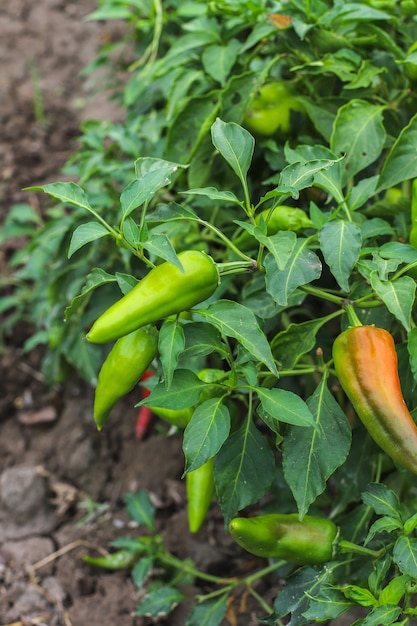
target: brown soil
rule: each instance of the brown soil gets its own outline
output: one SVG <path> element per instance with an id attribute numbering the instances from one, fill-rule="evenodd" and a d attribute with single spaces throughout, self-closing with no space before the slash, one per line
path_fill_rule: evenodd
<path id="1" fill-rule="evenodd" d="M 227 537 L 217 505 L 213 505 L 204 528 L 192 537 L 187 528 L 181 440 L 177 435 L 168 437 L 155 422 L 144 441 L 138 442 L 133 434 L 136 414 L 134 393 L 123 401 L 112 418 L 111 427 L 98 434 L 92 420 L 93 391 L 75 378 L 52 394 L 44 385 L 38 371 L 39 354 L 23 354 L 21 337 L 28 329 L 17 329 L 7 340 L 7 350 L 0 357 L 0 625 L 97 626 L 144 626 L 156 623 L 184 626 L 188 607 L 179 607 L 169 618 L 156 620 L 133 616 L 140 597 L 131 580 L 129 571 L 110 572 L 90 567 L 82 562 L 82 554 L 99 555 L 116 537 L 141 533 L 129 521 L 123 506 L 123 494 L 141 489 L 148 490 L 157 509 L 157 524 L 167 546 L 177 557 L 193 559 L 201 570 L 217 574 L 238 576 L 265 563 L 245 556 Z M 39 209 L 39 196 L 22 191 L 22 187 L 62 180 L 60 169 L 75 148 L 81 120 L 90 117 L 113 120 L 121 114 L 104 96 L 87 90 L 79 72 L 93 58 L 101 41 L 118 36 L 119 25 L 84 22 L 83 18 L 96 7 L 96 0 L 69 2 L 62 0 L 2 0 L 0 10 L 0 129 L 0 223 L 14 203 L 27 202 Z M 243 596 L 233 599 L 224 626 L 252 626 L 263 613 Z M 261 581 L 256 591 L 271 603 L 277 592 L 279 580 Z M 191 597 L 208 590 L 201 584 L 185 589 Z M 88 521 L 85 516 L 88 511 L 94 512 Z"/>

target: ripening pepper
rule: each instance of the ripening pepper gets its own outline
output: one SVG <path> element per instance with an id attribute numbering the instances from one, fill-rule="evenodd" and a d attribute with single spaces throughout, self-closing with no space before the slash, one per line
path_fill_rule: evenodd
<path id="1" fill-rule="evenodd" d="M 410 414 L 402 394 L 398 372 L 398 362 L 394 341 L 390 333 L 383 329 L 365 325 L 348 328 L 336 338 L 333 347 L 334 367 L 342 387 L 352 404 L 357 414 L 364 424 L 370 435 L 382 450 L 393 460 L 412 472 L 417 473 L 417 427 Z"/>
<path id="2" fill-rule="evenodd" d="M 206 518 L 215 490 L 213 465 L 215 460 L 212 458 L 198 468 L 186 474 L 187 509 L 189 530 L 195 534 L 200 528 Z"/>
<path id="3" fill-rule="evenodd" d="M 158 332 L 153 326 L 146 326 L 124 336 L 117 340 L 109 353 L 100 370 L 94 398 L 94 421 L 100 431 L 115 403 L 134 388 L 156 355 L 158 346 Z"/>
<path id="4" fill-rule="evenodd" d="M 197 250 L 190 250 L 179 253 L 178 256 L 184 271 L 175 265 L 168 262 L 164 262 L 154 268 L 129 292 L 103 313 L 95 322 L 86 337 L 92 343 L 102 343 L 117 339 L 143 326 L 189 309 L 211 296 L 219 284 L 219 272 L 216 264 L 210 256 Z"/>
<path id="5" fill-rule="evenodd" d="M 247 551 L 257 556 L 268 558 L 280 558 L 299 565 L 318 564 L 330 561 L 334 556 L 338 528 L 331 520 L 307 515 L 300 522 L 298 515 L 294 514 L 267 514 L 249 518 L 233 518 L 229 524 L 229 531 L 236 542 Z"/>

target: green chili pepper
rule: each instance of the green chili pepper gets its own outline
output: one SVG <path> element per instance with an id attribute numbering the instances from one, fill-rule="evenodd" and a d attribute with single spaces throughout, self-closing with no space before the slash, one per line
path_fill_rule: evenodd
<path id="1" fill-rule="evenodd" d="M 414 179 L 412 184 L 411 211 L 411 226 L 409 238 L 409 242 L 412 247 L 417 248 L 417 179 Z"/>
<path id="2" fill-rule="evenodd" d="M 123 549 L 106 556 L 96 557 L 92 557 L 88 555 L 83 556 L 82 558 L 84 562 L 90 565 L 113 571 L 131 568 L 138 559 L 138 555 L 131 551 L 126 549 Z"/>
<path id="3" fill-rule="evenodd" d="M 99 373 L 94 402 L 94 419 L 100 431 L 107 419 L 111 410 L 118 400 L 131 391 L 138 382 L 156 355 L 158 344 L 158 334 L 155 328 L 151 326 L 146 326 L 126 335 L 117 340 L 103 364 Z"/>
<path id="4" fill-rule="evenodd" d="M 247 551 L 257 556 L 268 558 L 280 558 L 299 565 L 324 563 L 329 561 L 334 557 L 336 540 L 338 533 L 338 528 L 331 520 L 307 515 L 300 521 L 297 514 L 266 514 L 251 518 L 235 518 L 229 524 L 229 530 L 234 540 Z"/>
<path id="5" fill-rule="evenodd" d="M 333 351 L 334 367 L 342 387 L 371 436 L 381 449 L 396 462 L 412 472 L 417 473 L 417 427 L 411 416 L 403 398 L 398 372 L 398 361 L 393 338 L 388 331 L 372 326 L 358 326 L 349 329 L 340 334 L 334 342 Z"/>
<path id="6" fill-rule="evenodd" d="M 307 215 L 302 209 L 283 205 L 279 205 L 271 211 L 268 209 L 264 210 L 255 217 L 255 221 L 258 225 L 262 219 L 267 225 L 267 235 L 272 235 L 281 230 L 297 232 L 304 228 L 310 228 L 314 225 Z M 245 230 L 233 243 L 239 248 L 243 250 L 253 245 L 255 239 Z"/>
<path id="7" fill-rule="evenodd" d="M 219 283 L 219 273 L 216 264 L 211 257 L 200 251 L 192 250 L 181 252 L 178 256 L 184 271 L 175 265 L 167 262 L 162 263 L 151 270 L 134 288 L 102 314 L 96 321 L 87 335 L 87 339 L 94 343 L 102 343 L 119 338 L 145 325 L 150 324 L 169 316 L 189 309 L 206 299 L 213 294 Z"/>
<path id="8" fill-rule="evenodd" d="M 188 521 L 190 532 L 195 533 L 199 530 L 207 515 L 214 492 L 215 487 L 214 482 L 213 464 L 214 459 L 212 458 L 196 469 L 187 473 L 186 478 L 187 503 Z"/>

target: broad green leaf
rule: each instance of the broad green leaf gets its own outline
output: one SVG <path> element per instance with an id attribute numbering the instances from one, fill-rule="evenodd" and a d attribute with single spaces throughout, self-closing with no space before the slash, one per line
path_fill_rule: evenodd
<path id="1" fill-rule="evenodd" d="M 186 597 L 178 589 L 164 585 L 156 588 L 153 587 L 149 588 L 148 592 L 141 600 L 139 605 L 136 609 L 134 614 L 138 616 L 143 616 L 162 617 L 167 615 Z"/>
<path id="2" fill-rule="evenodd" d="M 359 258 L 361 247 L 361 230 L 356 224 L 339 219 L 328 221 L 319 232 L 319 240 L 321 249 L 325 260 L 342 291 L 349 293 L 349 278 L 352 270 Z"/>
<path id="3" fill-rule="evenodd" d="M 246 181 L 246 176 L 252 160 L 255 143 L 254 139 L 249 132 L 237 124 L 232 122 L 227 123 L 217 118 L 211 129 L 212 139 L 213 144 L 243 183 Z"/>
<path id="4" fill-rule="evenodd" d="M 183 439 L 183 449 L 186 459 L 186 472 L 193 471 L 202 465 L 211 458 L 215 456 L 229 435 L 230 427 L 230 414 L 221 397 L 215 397 L 207 400 L 197 407 L 191 419 L 184 432 Z"/>
<path id="5" fill-rule="evenodd" d="M 90 222 L 79 225 L 73 232 L 68 252 L 68 259 L 78 250 L 85 245 L 102 237 L 109 235 L 109 230 L 105 226 L 98 222 Z"/>
<path id="6" fill-rule="evenodd" d="M 402 530 L 402 524 L 400 521 L 388 516 L 384 516 L 377 519 L 370 527 L 364 543 L 366 546 L 377 534 L 384 533 L 390 533 L 396 531 Z"/>
<path id="7" fill-rule="evenodd" d="M 172 121 L 169 127 L 167 140 L 166 153 L 170 159 L 184 163 L 189 163 L 193 155 L 204 138 L 209 132 L 218 112 L 218 98 L 216 92 L 210 92 L 209 94 L 199 97 L 191 98 L 185 107 Z"/>
<path id="8" fill-rule="evenodd" d="M 280 231 L 270 237 L 262 234 L 259 228 L 255 228 L 253 232 L 254 237 L 265 246 L 274 257 L 279 270 L 284 270 L 296 244 L 297 238 L 295 233 L 291 231 Z"/>
<path id="9" fill-rule="evenodd" d="M 140 560 L 136 562 L 131 571 L 132 579 L 136 590 L 142 589 L 144 584 L 148 577 L 151 571 L 154 564 L 154 557 L 147 557 L 143 556 Z"/>
<path id="10" fill-rule="evenodd" d="M 154 524 L 155 512 L 155 508 L 151 501 L 148 492 L 141 490 L 136 493 L 128 493 L 123 497 L 126 508 L 126 510 L 131 519 L 140 525 L 145 525 L 149 530 L 153 531 L 155 528 Z"/>
<path id="11" fill-rule="evenodd" d="M 319 102 L 320 106 L 312 101 L 304 97 L 298 97 L 298 99 L 303 105 L 307 113 L 307 114 L 315 128 L 322 136 L 326 141 L 330 143 L 331 134 L 335 117 L 335 114 L 329 111 L 323 106 L 323 102 Z"/>
<path id="12" fill-rule="evenodd" d="M 417 114 L 410 121 L 408 125 L 404 127 L 397 138 L 384 162 L 379 179 L 378 192 L 399 184 L 404 181 L 417 177 L 417 152 L 415 148 L 417 141 Z"/>
<path id="13" fill-rule="evenodd" d="M 388 605 L 399 605 L 401 599 L 407 591 L 410 583 L 410 577 L 406 575 L 400 575 L 392 579 L 381 591 L 379 595 L 378 601 L 381 606 Z"/>
<path id="14" fill-rule="evenodd" d="M 376 271 L 373 271 L 370 276 L 371 286 L 384 303 L 388 310 L 401 322 L 405 329 L 409 331 L 411 327 L 411 313 L 415 299 L 416 287 L 415 281 L 410 276 L 403 276 L 393 281 L 381 281 Z"/>
<path id="15" fill-rule="evenodd" d="M 149 239 L 145 242 L 140 243 L 149 253 L 170 263 L 177 266 L 181 270 L 183 269 L 180 261 L 177 256 L 174 248 L 168 236 L 164 234 L 151 233 Z"/>
<path id="16" fill-rule="evenodd" d="M 257 72 L 250 71 L 239 75 L 232 75 L 226 86 L 222 91 L 220 97 L 221 106 L 220 109 L 220 115 L 224 122 L 234 122 L 238 124 L 242 123 L 250 102 L 259 80 Z"/>
<path id="17" fill-rule="evenodd" d="M 400 536 L 397 540 L 394 546 L 393 553 L 393 559 L 402 573 L 407 574 L 416 580 L 417 576 L 417 539 L 410 538 L 409 536 Z"/>
<path id="18" fill-rule="evenodd" d="M 219 300 L 211 304 L 206 310 L 196 309 L 198 313 L 208 320 L 223 334 L 228 337 L 233 337 L 254 357 L 266 365 L 273 374 L 277 375 L 277 371 L 268 341 L 260 328 L 253 312 L 244 306 L 238 303 L 226 300 Z"/>
<path id="19" fill-rule="evenodd" d="M 66 204 L 70 204 L 87 210 L 95 215 L 95 212 L 90 205 L 83 189 L 77 184 L 71 181 L 72 182 L 60 182 L 52 183 L 41 186 L 35 186 L 27 188 L 24 190 L 41 191 L 61 201 Z"/>
<path id="20" fill-rule="evenodd" d="M 164 160 L 154 157 L 140 157 L 135 162 L 135 174 L 137 179 L 142 179 L 152 172 L 158 172 L 160 180 L 162 181 L 167 178 L 170 180 L 173 174 L 177 172 L 180 169 L 185 169 L 187 166 L 183 164 Z"/>
<path id="21" fill-rule="evenodd" d="M 305 285 L 320 277 L 322 268 L 319 257 L 313 251 L 308 248 L 308 240 L 303 238 L 298 238 L 292 254 L 283 270 L 279 270 L 276 264 L 274 257 L 270 254 L 265 257 L 266 279 L 266 287 L 267 291 L 279 305 L 284 306 L 288 305 L 288 299 L 298 287 Z"/>
<path id="22" fill-rule="evenodd" d="M 199 69 L 193 71 L 189 68 L 183 69 L 178 67 L 173 73 L 171 85 L 168 94 L 166 118 L 170 121 L 174 115 L 179 113 L 182 107 L 185 104 L 187 95 L 191 92 L 191 88 L 198 89 L 199 86 L 205 82 L 206 78 L 203 71 Z"/>
<path id="23" fill-rule="evenodd" d="M 329 321 L 329 316 L 312 320 L 297 324 L 295 323 L 290 324 L 286 329 L 277 333 L 271 342 L 271 348 L 274 356 L 284 369 L 292 369 L 301 357 L 305 354 L 309 353 L 316 345 L 316 336 L 321 327 Z"/>
<path id="24" fill-rule="evenodd" d="M 266 438 L 261 434 L 250 420 L 246 420 L 244 424 L 227 439 L 215 458 L 214 467 L 214 474 L 218 501 L 227 525 L 238 511 L 258 501 L 266 491 L 270 485 L 274 476 L 275 460 Z"/>
<path id="25" fill-rule="evenodd" d="M 363 170 L 378 158 L 384 146 L 386 135 L 383 123 L 383 115 L 384 107 L 375 105 L 361 100 L 354 99 L 339 108 L 334 124 L 330 145 L 332 151 L 339 155 L 345 155 L 342 165 L 342 180 L 344 185 L 356 175 L 355 174 Z"/>
<path id="26" fill-rule="evenodd" d="M 340 465 L 346 460 L 351 444 L 351 431 L 347 418 L 328 389 L 325 375 L 313 395 L 308 399 L 307 404 L 316 421 L 316 429 L 302 428 L 298 426 L 290 426 L 284 439 L 283 446 L 283 466 L 285 478 L 292 492 L 297 503 L 300 519 L 306 514 L 310 506 L 325 489 L 327 480 Z"/>
<path id="27" fill-rule="evenodd" d="M 343 202 L 344 198 L 342 187 L 342 167 L 340 157 L 325 146 L 317 145 L 312 146 L 308 145 L 300 145 L 293 149 L 287 143 L 285 147 L 285 158 L 291 163 L 299 162 L 303 163 L 316 160 L 327 160 L 335 162 L 330 168 L 317 172 L 314 178 L 314 185 L 322 189 L 332 196 L 339 203 Z"/>
<path id="28" fill-rule="evenodd" d="M 224 86 L 231 70 L 237 58 L 241 45 L 239 41 L 235 39 L 230 39 L 226 45 L 213 45 L 205 47 L 201 57 L 203 66 L 207 74 Z"/>
<path id="29" fill-rule="evenodd" d="M 274 604 L 275 618 L 281 618 L 291 613 L 291 623 L 295 626 L 303 626 L 310 622 L 303 617 L 308 609 L 311 601 L 320 594 L 321 590 L 330 584 L 332 576 L 332 566 L 328 564 L 323 569 L 319 570 L 310 566 L 302 567 L 286 578 L 285 583 L 275 600 Z M 274 620 L 273 624 L 278 623 Z"/>
<path id="30" fill-rule="evenodd" d="M 196 195 L 200 195 L 205 196 L 213 200 L 219 200 L 223 202 L 229 202 L 237 204 L 242 206 L 242 203 L 233 192 L 229 191 L 219 191 L 213 187 L 207 187 L 205 188 L 198 188 L 192 189 L 182 192 L 183 194 Z"/>
<path id="31" fill-rule="evenodd" d="M 158 346 L 159 355 L 164 375 L 166 388 L 169 389 L 172 382 L 173 375 L 178 363 L 178 360 L 185 346 L 185 341 L 183 327 L 176 317 L 173 319 L 166 319 L 161 326 L 159 333 Z"/>
<path id="32" fill-rule="evenodd" d="M 123 220 L 134 211 L 134 210 L 152 199 L 158 190 L 166 186 L 170 183 L 170 177 L 164 170 L 152 169 L 143 177 L 132 181 L 123 191 L 120 198 Z"/>
<path id="33" fill-rule="evenodd" d="M 82 289 L 80 294 L 74 298 L 68 307 L 66 307 L 64 314 L 64 320 L 68 321 L 75 312 L 79 309 L 81 305 L 85 304 L 91 296 L 93 291 L 99 286 L 113 282 L 116 282 L 116 277 L 106 272 L 100 268 L 94 268 L 91 273 L 87 275 L 85 284 Z"/>
<path id="34" fill-rule="evenodd" d="M 402 607 L 389 605 L 387 606 L 380 606 L 373 608 L 371 612 L 361 621 L 361 626 L 379 626 L 382 624 L 385 626 L 389 626 L 394 623 L 399 625 L 397 621 L 398 617 L 402 614 Z M 403 624 L 405 622 L 400 622 Z"/>
<path id="35" fill-rule="evenodd" d="M 333 167 L 340 159 L 317 159 L 317 160 L 293 163 L 285 167 L 280 174 L 279 183 L 279 187 L 288 187 L 300 191 L 308 187 L 312 186 L 316 176 L 318 173 Z"/>
<path id="36" fill-rule="evenodd" d="M 363 206 L 370 198 L 374 196 L 378 182 L 379 178 L 378 176 L 372 176 L 372 177 L 360 180 L 355 186 L 351 189 L 347 198 L 347 205 L 350 211 L 354 211 Z"/>
<path id="37" fill-rule="evenodd" d="M 211 324 L 203 322 L 193 322 L 185 325 L 184 329 L 185 339 L 185 345 L 182 357 L 186 360 L 198 356 L 205 356 L 217 352 L 225 356 L 229 355 L 225 345 L 222 341 L 219 330 Z"/>
<path id="38" fill-rule="evenodd" d="M 320 623 L 335 619 L 353 606 L 352 602 L 348 600 L 340 590 L 330 587 L 325 587 L 320 589 L 318 595 L 313 598 L 311 598 L 308 609 L 303 613 L 303 617 L 310 623 Z"/>
<path id="39" fill-rule="evenodd" d="M 357 585 L 349 584 L 345 584 L 342 589 L 345 596 L 361 606 L 368 607 L 376 606 L 377 602 L 376 598 L 369 589 Z"/>
<path id="40" fill-rule="evenodd" d="M 362 499 L 365 504 L 373 509 L 377 515 L 385 515 L 401 521 L 400 508 L 400 503 L 396 493 L 383 484 L 377 483 L 371 483 L 362 495 Z"/>
<path id="41" fill-rule="evenodd" d="M 140 402 L 137 406 L 144 404 L 164 408 L 180 409 L 189 407 L 195 405 L 199 400 L 201 393 L 206 386 L 191 370 L 185 369 L 177 369 L 174 373 L 170 387 L 168 390 L 163 382 L 156 385 L 149 396 Z"/>
<path id="42" fill-rule="evenodd" d="M 122 229 L 123 235 L 125 239 L 129 245 L 134 247 L 138 246 L 141 242 L 141 235 L 138 223 L 130 216 L 124 220 Z"/>
<path id="43" fill-rule="evenodd" d="M 257 387 L 255 391 L 261 403 L 263 408 L 270 416 L 279 421 L 302 427 L 315 427 L 316 422 L 308 407 L 301 397 L 290 391 L 277 388 L 269 389 Z"/>
<path id="44" fill-rule="evenodd" d="M 198 603 L 193 608 L 186 618 L 185 626 L 220 626 L 221 623 L 226 614 L 228 607 L 228 593 L 227 593 L 216 598 Z"/>

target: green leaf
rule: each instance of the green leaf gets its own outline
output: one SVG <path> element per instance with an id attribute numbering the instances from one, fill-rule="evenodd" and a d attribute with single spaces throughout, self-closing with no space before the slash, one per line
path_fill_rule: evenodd
<path id="1" fill-rule="evenodd" d="M 355 174 L 363 170 L 377 159 L 381 153 L 384 146 L 386 135 L 383 123 L 383 115 L 384 107 L 375 105 L 361 100 L 354 99 L 339 108 L 334 124 L 330 145 L 332 151 L 340 155 L 345 155 L 342 165 L 342 181 L 344 185 L 355 176 Z"/>
<path id="2" fill-rule="evenodd" d="M 198 188 L 192 189 L 182 192 L 183 194 L 196 195 L 201 195 L 209 198 L 213 200 L 218 200 L 222 202 L 229 202 L 237 204 L 243 207 L 242 203 L 236 196 L 233 192 L 229 191 L 219 191 L 213 187 L 207 187 L 205 188 Z"/>
<path id="3" fill-rule="evenodd" d="M 281 187 L 288 187 L 297 190 L 297 192 L 308 187 L 312 186 L 317 174 L 334 166 L 340 159 L 318 159 L 316 160 L 293 163 L 285 167 L 280 174 L 278 189 Z"/>
<path id="4" fill-rule="evenodd" d="M 138 616 L 161 617 L 168 615 L 185 597 L 180 591 L 175 588 L 164 585 L 154 589 L 153 586 L 141 600 L 139 605 L 134 612 Z"/>
<path id="5" fill-rule="evenodd" d="M 404 575 L 400 575 L 392 579 L 381 591 L 379 595 L 378 601 L 380 606 L 389 605 L 398 605 L 401 599 L 407 591 L 410 581 L 409 576 Z"/>
<path id="6" fill-rule="evenodd" d="M 231 70 L 237 58 L 241 45 L 239 41 L 235 39 L 231 39 L 226 45 L 212 45 L 205 48 L 202 54 L 201 58 L 203 66 L 207 74 L 224 86 Z"/>
<path id="7" fill-rule="evenodd" d="M 319 278 L 321 274 L 322 266 L 319 258 L 312 250 L 308 249 L 308 240 L 303 238 L 298 238 L 292 254 L 283 270 L 279 270 L 276 264 L 274 257 L 270 254 L 265 257 L 266 279 L 266 287 L 267 291 L 280 306 L 287 306 L 289 296 L 299 287 Z"/>
<path id="8" fill-rule="evenodd" d="M 333 166 L 317 172 L 314 178 L 314 185 L 322 189 L 335 198 L 338 203 L 344 202 L 344 197 L 342 189 L 342 162 L 338 156 L 327 147 L 319 145 L 309 146 L 311 145 L 300 145 L 293 149 L 286 143 L 285 150 L 285 156 L 288 161 L 294 163 L 299 162 L 304 163 L 321 159 L 333 161 Z"/>
<path id="9" fill-rule="evenodd" d="M 246 181 L 246 176 L 252 160 L 255 143 L 254 139 L 250 133 L 237 124 L 232 122 L 227 123 L 217 118 L 211 129 L 213 144 L 242 182 L 244 185 Z"/>
<path id="10" fill-rule="evenodd" d="M 133 211 L 145 203 L 150 201 L 154 196 L 158 190 L 170 184 L 170 177 L 164 169 L 152 169 L 142 178 L 131 181 L 123 191 L 120 197 L 120 200 L 123 220 L 133 212 Z"/>
<path id="11" fill-rule="evenodd" d="M 161 258 L 176 266 L 182 270 L 182 266 L 177 256 L 174 248 L 169 238 L 165 234 L 151 233 L 150 240 L 140 243 L 149 253 L 154 255 L 159 258 Z"/>
<path id="12" fill-rule="evenodd" d="M 221 336 L 217 328 L 212 325 L 205 322 L 192 322 L 185 325 L 184 329 L 185 341 L 185 345 L 182 357 L 186 360 L 198 356 L 205 356 L 217 352 L 225 356 L 228 356 L 228 351 L 222 341 Z"/>
<path id="13" fill-rule="evenodd" d="M 163 408 L 181 409 L 189 407 L 198 403 L 201 393 L 207 385 L 199 379 L 195 373 L 187 369 L 177 369 L 174 373 L 171 384 L 168 390 L 163 382 L 156 385 L 149 396 L 141 401 L 137 406 L 144 404 L 150 406 L 155 406 Z"/>
<path id="14" fill-rule="evenodd" d="M 369 589 L 364 588 L 357 585 L 347 584 L 343 586 L 342 590 L 346 598 L 354 601 L 355 603 L 365 607 L 375 606 L 377 605 L 377 601 L 375 597 Z"/>
<path id="15" fill-rule="evenodd" d="M 345 612 L 354 605 L 352 602 L 346 599 L 342 592 L 337 589 L 330 587 L 325 587 L 320 589 L 318 595 L 310 599 L 309 608 L 303 613 L 303 617 L 312 623 L 325 622 L 325 621 L 334 619 Z"/>
<path id="16" fill-rule="evenodd" d="M 410 121 L 408 125 L 404 127 L 397 138 L 384 162 L 379 179 L 378 192 L 399 184 L 404 181 L 417 177 L 417 153 L 415 149 L 417 142 L 417 114 Z"/>
<path id="17" fill-rule="evenodd" d="M 400 508 L 400 503 L 396 494 L 384 484 L 376 483 L 372 483 L 362 495 L 362 499 L 365 504 L 373 509 L 377 515 L 385 515 L 401 521 Z"/>
<path id="18" fill-rule="evenodd" d="M 351 190 L 347 198 L 347 205 L 350 211 L 354 211 L 363 206 L 375 193 L 379 177 L 376 175 L 369 178 L 363 179 L 358 182 Z"/>
<path id="19" fill-rule="evenodd" d="M 177 366 L 179 357 L 184 349 L 185 341 L 183 327 L 177 318 L 164 320 L 159 332 L 158 347 L 160 359 L 164 375 L 166 388 L 169 389 L 172 382 L 174 372 Z"/>
<path id="20" fill-rule="evenodd" d="M 409 330 L 407 341 L 407 350 L 408 348 L 410 367 L 413 375 L 414 381 L 417 381 L 417 327 L 414 327 Z"/>
<path id="21" fill-rule="evenodd" d="M 154 557 L 142 557 L 134 566 L 131 571 L 132 580 L 135 586 L 136 590 L 142 589 L 144 584 L 148 577 L 151 571 L 154 564 Z"/>
<path id="22" fill-rule="evenodd" d="M 393 559 L 402 573 L 410 576 L 415 579 L 417 578 L 417 539 L 413 539 L 407 536 L 402 536 L 397 539 L 393 549 Z"/>
<path id="23" fill-rule="evenodd" d="M 408 332 L 411 327 L 411 312 L 415 300 L 416 284 L 414 280 L 408 276 L 403 276 L 393 281 L 381 281 L 376 271 L 372 271 L 370 275 L 371 286 L 384 303 L 387 308 L 401 323 Z"/>
<path id="24" fill-rule="evenodd" d="M 327 480 L 332 474 L 346 459 L 351 445 L 351 431 L 348 421 L 327 386 L 326 377 L 324 376 L 313 395 L 308 399 L 307 404 L 315 419 L 317 428 L 313 429 L 301 428 L 297 426 L 290 426 L 285 436 L 283 444 L 283 463 L 284 475 L 297 503 L 300 519 L 306 514 L 310 505 L 325 489 Z"/>
<path id="25" fill-rule="evenodd" d="M 382 624 L 385 626 L 389 626 L 390 624 L 397 623 L 397 618 L 402 614 L 402 608 L 398 606 L 378 606 L 373 609 L 362 621 L 360 626 L 379 626 Z"/>
<path id="26" fill-rule="evenodd" d="M 272 417 L 279 421 L 302 427 L 311 427 L 315 428 L 316 424 L 315 420 L 308 407 L 301 397 L 290 391 L 278 388 L 268 389 L 259 387 L 255 390 L 264 410 Z"/>
<path id="27" fill-rule="evenodd" d="M 277 376 L 278 374 L 268 341 L 259 326 L 254 313 L 244 306 L 238 303 L 226 300 L 219 300 L 212 304 L 206 309 L 195 309 L 198 313 L 210 321 L 223 334 L 228 337 L 233 337 L 254 357 L 266 365 L 271 372 Z"/>
<path id="28" fill-rule="evenodd" d="M 84 562 L 90 565 L 104 569 L 115 571 L 131 568 L 136 558 L 135 554 L 128 550 L 120 550 L 105 556 L 93 557 L 86 555 L 82 557 L 83 561 Z"/>
<path id="29" fill-rule="evenodd" d="M 171 180 L 173 174 L 174 174 L 180 170 L 186 169 L 187 166 L 183 164 L 154 157 L 140 157 L 135 162 L 135 174 L 137 179 L 143 179 L 152 172 L 158 172 L 160 182 L 162 184 L 165 179 Z"/>
<path id="30" fill-rule="evenodd" d="M 373 523 L 369 529 L 368 533 L 364 542 L 364 545 L 367 545 L 377 534 L 382 533 L 389 533 L 397 531 L 402 529 L 402 525 L 400 521 L 387 516 L 384 516 L 379 518 Z"/>
<path id="31" fill-rule="evenodd" d="M 223 399 L 219 397 L 215 397 L 207 400 L 197 407 L 191 419 L 184 432 L 183 439 L 183 449 L 186 459 L 186 473 L 195 470 L 211 458 L 215 456 L 229 435 L 230 427 L 230 415 L 228 409 L 223 403 Z"/>
<path id="32" fill-rule="evenodd" d="M 24 190 L 41 191 L 67 204 L 73 205 L 85 209 L 94 214 L 95 213 L 88 201 L 84 191 L 79 185 L 71 181 L 72 182 L 59 182 L 47 184 L 48 185 L 29 187 Z"/>
<path id="33" fill-rule="evenodd" d="M 352 270 L 359 258 L 361 247 L 361 230 L 356 224 L 339 219 L 328 221 L 319 232 L 319 240 L 321 249 L 325 260 L 342 291 L 349 292 L 349 278 Z"/>
<path id="34" fill-rule="evenodd" d="M 225 617 L 228 606 L 228 593 L 227 593 L 216 598 L 210 600 L 199 602 L 191 611 L 188 615 L 184 626 L 220 626 L 224 617 Z"/>
<path id="35" fill-rule="evenodd" d="M 262 235 L 259 228 L 255 228 L 253 233 L 255 238 L 263 244 L 269 251 L 273 255 L 279 270 L 284 270 L 296 244 L 297 238 L 295 233 L 291 231 L 280 231 L 271 236 Z"/>
<path id="36" fill-rule="evenodd" d="M 73 232 L 68 252 L 68 259 L 78 250 L 85 245 L 102 237 L 109 235 L 109 230 L 105 226 L 98 222 L 90 222 L 79 225 Z"/>
<path id="37" fill-rule="evenodd" d="M 321 327 L 329 321 L 329 317 L 325 317 L 311 320 L 297 324 L 295 323 L 290 324 L 286 329 L 277 333 L 271 342 L 271 348 L 274 356 L 283 368 L 288 369 L 292 369 L 301 357 L 305 354 L 309 353 L 316 345 L 316 336 Z"/>
<path id="38" fill-rule="evenodd" d="M 258 431 L 251 420 L 247 420 L 225 443 L 216 456 L 214 466 L 214 474 L 218 501 L 227 525 L 237 512 L 245 507 L 258 501 L 266 491 L 270 485 L 274 475 L 275 460 L 272 452 L 265 437 Z"/>
<path id="39" fill-rule="evenodd" d="M 99 268 L 94 268 L 91 273 L 87 275 L 85 284 L 82 289 L 80 294 L 73 299 L 68 307 L 66 307 L 64 314 L 64 320 L 68 321 L 77 311 L 82 305 L 86 303 L 91 296 L 93 291 L 99 286 L 113 282 L 116 282 L 116 277 Z"/>
<path id="40" fill-rule="evenodd" d="M 143 490 L 140 490 L 135 493 L 127 493 L 124 497 L 124 501 L 127 513 L 133 521 L 140 525 L 145 525 L 149 530 L 154 531 L 155 529 L 154 523 L 155 509 L 147 492 Z"/>

